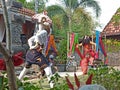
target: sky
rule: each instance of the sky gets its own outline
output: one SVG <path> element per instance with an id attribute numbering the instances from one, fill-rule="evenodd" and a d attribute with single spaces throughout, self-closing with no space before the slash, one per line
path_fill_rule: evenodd
<path id="1" fill-rule="evenodd" d="M 101 16 L 99 18 L 100 23 L 102 24 L 102 28 L 100 28 L 100 31 L 102 31 L 107 24 L 111 19 L 112 17 L 120 6 L 120 0 L 95 0 L 98 1 L 99 4 L 101 8 L 102 12 L 101 11 Z"/>
<path id="2" fill-rule="evenodd" d="M 102 31 L 107 24 L 111 19 L 113 15 L 114 15 L 116 11 L 120 6 L 120 0 L 96 0 L 100 6 L 101 8 L 101 14 L 99 18 L 98 19 L 98 20 L 100 23 L 102 27 L 100 29 L 99 27 L 95 29 L 99 29 L 97 30 Z M 48 5 L 54 4 L 58 4 L 58 2 L 59 0 L 47 0 L 50 2 L 48 3 L 46 4 Z M 94 13 L 90 10 L 92 9 L 88 10 L 90 9 L 87 10 L 90 11 L 93 15 L 94 17 Z"/>

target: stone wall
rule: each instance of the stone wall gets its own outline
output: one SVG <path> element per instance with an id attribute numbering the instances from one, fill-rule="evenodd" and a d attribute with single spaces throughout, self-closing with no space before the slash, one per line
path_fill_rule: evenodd
<path id="1" fill-rule="evenodd" d="M 21 44 L 20 35 L 22 32 L 22 25 L 19 23 L 12 22 L 12 26 L 10 27 L 12 27 L 11 31 L 12 29 L 11 34 L 12 40 L 12 44 L 17 44 L 17 45 Z"/>
<path id="2" fill-rule="evenodd" d="M 116 66 L 120 65 L 120 50 L 117 52 L 107 53 L 108 57 L 108 61 L 109 61 L 108 65 L 112 66 Z"/>
<path id="3" fill-rule="evenodd" d="M 108 60 L 108 65 L 111 66 L 120 66 L 120 50 L 117 52 L 107 52 Z M 80 60 L 81 60 L 77 54 L 75 54 L 75 59 L 79 67 L 79 64 Z M 104 60 L 105 57 L 104 56 L 100 51 L 99 53 L 99 59 Z"/>
<path id="4" fill-rule="evenodd" d="M 21 24 L 16 22 L 12 22 L 11 26 L 12 30 L 11 28 L 12 32 L 11 30 L 12 44 L 12 52 L 13 54 L 18 52 L 21 51 L 25 54 L 29 47 L 27 44 L 24 44 L 23 47 L 21 41 L 20 36 L 22 32 L 22 25 Z"/>

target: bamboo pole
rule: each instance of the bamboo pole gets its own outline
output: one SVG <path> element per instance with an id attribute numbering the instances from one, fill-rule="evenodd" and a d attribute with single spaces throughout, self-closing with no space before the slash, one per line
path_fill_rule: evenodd
<path id="1" fill-rule="evenodd" d="M 69 48 L 70 44 L 69 46 L 70 42 L 70 32 L 67 32 L 67 55 L 66 53 L 68 59 Z"/>

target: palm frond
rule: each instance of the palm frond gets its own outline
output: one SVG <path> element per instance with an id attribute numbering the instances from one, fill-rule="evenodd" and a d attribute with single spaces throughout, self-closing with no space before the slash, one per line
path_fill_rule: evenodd
<path id="1" fill-rule="evenodd" d="M 97 1 L 93 0 L 79 0 L 81 1 L 79 5 L 83 7 L 89 7 L 93 8 L 94 12 L 95 10 L 96 16 L 97 18 L 101 13 L 101 9 Z"/>

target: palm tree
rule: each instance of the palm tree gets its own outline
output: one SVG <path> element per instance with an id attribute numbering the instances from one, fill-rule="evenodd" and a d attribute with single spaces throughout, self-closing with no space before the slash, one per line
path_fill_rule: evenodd
<path id="1" fill-rule="evenodd" d="M 91 16 L 90 17 L 90 13 L 86 12 L 86 7 L 92 7 L 96 14 L 96 17 L 98 17 L 100 13 L 101 10 L 97 2 L 93 0 L 59 0 L 61 1 L 60 5 L 52 5 L 47 7 L 47 10 L 49 15 L 52 19 L 53 21 L 53 25 L 55 25 L 60 27 L 56 29 L 64 29 L 59 31 L 58 30 L 54 30 L 52 31 L 57 31 L 61 34 L 59 36 L 63 38 L 65 39 L 63 40 L 69 39 L 69 35 L 67 38 L 66 35 L 67 37 L 66 33 L 67 34 L 65 30 L 67 30 L 66 27 L 70 30 L 68 31 L 71 32 L 73 31 L 78 33 L 80 37 L 81 36 L 85 36 L 84 35 L 89 33 L 90 34 L 89 32 L 94 29 L 94 22 Z M 68 42 L 66 43 L 67 47 L 68 48 L 64 50 L 67 51 L 68 51 L 69 45 L 69 40 L 67 40 Z M 63 48 L 64 47 L 60 48 L 60 52 L 63 54 L 66 54 L 66 51 L 65 53 L 61 52 L 61 51 Z M 61 28 L 62 26 L 66 28 Z M 63 55 L 59 56 L 62 57 L 63 57 Z M 63 33 L 64 30 L 64 35 Z M 61 23 L 62 21 L 62 25 Z M 62 35 L 61 33 L 62 31 Z"/>
<path id="2" fill-rule="evenodd" d="M 68 24 L 70 33 L 72 28 L 73 22 L 75 25 L 76 20 L 75 22 L 76 17 L 78 19 L 77 21 L 82 24 L 84 24 L 83 26 L 81 25 L 83 27 L 87 27 L 85 26 L 89 27 L 92 27 L 93 30 L 93 21 L 89 13 L 87 13 L 85 9 L 86 7 L 90 7 L 93 8 L 94 12 L 95 10 L 96 16 L 97 18 L 100 14 L 101 9 L 100 8 L 97 2 L 93 0 L 61 0 L 61 4 L 60 5 L 56 5 L 48 6 L 47 9 L 50 17 L 51 15 L 52 17 L 56 15 L 56 14 L 60 14 L 58 15 L 62 14 L 64 17 L 63 21 L 65 24 L 63 25 Z M 86 29 L 90 30 L 91 28 L 90 29 L 88 28 Z M 92 24 L 89 23 L 91 22 Z M 84 28 L 83 29 L 84 31 Z"/>

